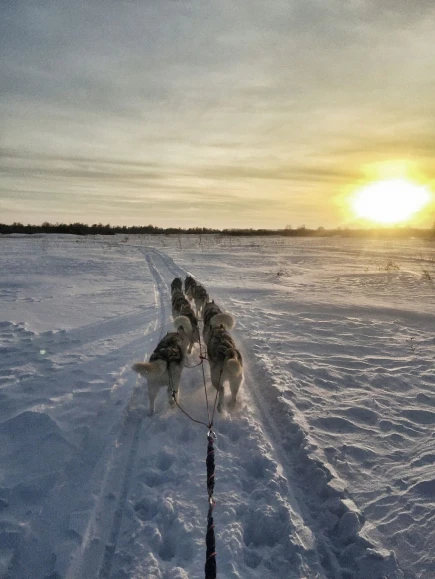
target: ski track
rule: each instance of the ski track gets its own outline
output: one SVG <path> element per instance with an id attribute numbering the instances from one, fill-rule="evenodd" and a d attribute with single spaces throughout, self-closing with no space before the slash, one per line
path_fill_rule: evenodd
<path id="1" fill-rule="evenodd" d="M 142 419 L 136 417 L 137 423 L 131 435 L 129 427 L 125 437 L 130 442 L 126 443 L 120 440 L 120 445 L 125 444 L 126 447 L 130 446 L 124 474 L 122 488 L 114 514 L 108 542 L 105 546 L 105 554 L 98 575 L 98 579 L 109 579 L 112 565 L 113 557 L 116 550 L 122 519 L 128 496 L 134 464 L 138 449 L 140 431 L 142 424 Z M 151 255 L 143 250 L 143 254 L 154 279 L 156 286 L 156 306 L 159 312 L 159 326 L 160 328 L 158 340 L 163 337 L 165 324 L 168 317 L 168 293 L 163 280 L 158 270 L 155 266 Z M 130 420 L 127 415 L 126 420 Z M 147 355 L 143 358 L 146 359 Z"/>
<path id="2" fill-rule="evenodd" d="M 163 333 L 163 319 L 161 313 L 157 320 L 145 322 L 150 308 L 141 308 L 127 314 L 113 317 L 109 320 L 88 325 L 75 330 L 43 333 L 35 338 L 32 332 L 19 325 L 8 323 L 1 324 L 7 339 L 13 331 L 29 335 L 19 343 L 24 349 L 5 348 L 6 356 L 11 355 L 16 362 L 16 354 L 20 352 L 23 360 L 36 349 L 51 356 L 42 359 L 45 363 L 46 386 L 41 390 L 41 401 L 17 417 L 23 427 L 30 421 L 44 421 L 45 412 L 57 402 L 52 395 L 56 384 L 62 384 L 64 390 L 66 381 L 71 382 L 71 370 L 56 371 L 53 362 L 56 354 L 66 351 L 70 352 L 76 343 L 80 346 L 100 341 L 106 342 L 106 338 L 121 335 L 123 347 L 116 349 L 116 356 L 110 353 L 75 365 L 75 377 L 84 377 L 73 382 L 72 391 L 86 393 L 89 379 L 93 384 L 106 383 L 98 377 L 98 368 L 105 365 L 105 358 L 116 378 L 111 387 L 100 390 L 101 405 L 92 429 L 85 428 L 79 448 L 57 433 L 50 418 L 47 430 L 54 430 L 61 442 L 69 451 L 63 473 L 54 476 L 52 490 L 35 517 L 29 519 L 27 536 L 21 541 L 17 532 L 11 531 L 2 534 L 12 549 L 7 577 L 13 579 L 57 577 L 86 578 L 109 577 L 112 546 L 115 546 L 138 442 L 141 419 L 122 422 L 122 399 L 131 394 L 133 378 L 130 365 L 119 367 L 119 360 L 128 358 L 139 345 L 151 348 L 155 341 L 157 325 Z M 10 369 L 4 377 L 8 379 L 15 378 L 17 382 L 16 398 L 21 410 L 27 391 L 34 404 L 34 390 L 41 387 L 43 375 L 13 376 Z M 136 336 L 136 330 L 145 324 L 144 335 L 126 343 L 126 334 L 132 333 Z M 65 535 L 65 539 L 54 553 L 51 538 Z M 44 389 L 50 392 L 51 399 L 42 397 Z M 75 496 L 75 503 L 71 505 L 69 496 Z M 83 539 L 78 547 L 74 546 L 82 535 Z M 71 550 L 76 552 L 70 565 Z M 94 506 L 91 496 L 98 496 Z M 13 426 L 14 419 L 5 422 Z M 12 412 L 9 405 L 8 416 Z"/>
<path id="3" fill-rule="evenodd" d="M 65 579 L 90 579 L 96 577 L 100 579 L 110 579 L 113 557 L 115 553 L 125 507 L 130 487 L 132 473 L 138 449 L 143 419 L 140 414 L 135 415 L 128 406 L 125 421 L 117 438 L 112 448 L 112 455 L 108 463 L 96 506 L 94 509 L 85 534 L 85 539 L 80 548 L 79 552 L 67 574 Z M 154 327 L 158 334 L 157 342 L 162 338 L 167 320 L 167 309 L 164 283 L 149 254 L 144 249 L 143 254 L 155 282 L 157 318 Z M 152 344 L 150 348 L 145 354 L 144 359 L 148 357 L 153 349 Z M 137 378 L 135 389 L 138 385 L 139 378 Z M 131 406 L 132 398 L 128 404 Z M 145 429 L 150 427 L 150 422 Z"/>

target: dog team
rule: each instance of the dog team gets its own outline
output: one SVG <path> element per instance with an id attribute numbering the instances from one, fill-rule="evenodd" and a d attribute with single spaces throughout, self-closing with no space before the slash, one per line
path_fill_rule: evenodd
<path id="1" fill-rule="evenodd" d="M 224 383 L 228 381 L 231 393 L 231 401 L 228 406 L 234 406 L 239 388 L 243 381 L 243 364 L 242 357 L 229 331 L 234 328 L 235 321 L 232 315 L 222 311 L 208 295 L 206 289 L 191 276 L 187 276 L 184 282 L 179 278 L 175 278 L 171 284 L 172 308 L 175 331 L 169 332 L 160 341 L 147 362 L 134 363 L 132 370 L 147 378 L 149 401 L 149 415 L 154 413 L 155 400 L 160 387 L 167 386 L 169 403 L 174 405 L 174 397 L 177 402 L 182 372 L 187 355 L 191 353 L 195 343 L 200 343 L 199 316 L 203 317 L 203 340 L 207 350 L 207 358 L 210 364 L 211 385 L 217 390 L 217 410 L 221 412 L 224 400 Z M 195 304 L 196 314 L 191 306 L 191 302 Z"/>

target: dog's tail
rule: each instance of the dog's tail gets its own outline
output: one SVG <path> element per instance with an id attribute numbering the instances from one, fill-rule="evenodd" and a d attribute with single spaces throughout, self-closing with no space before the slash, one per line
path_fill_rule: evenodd
<path id="1" fill-rule="evenodd" d="M 241 375 L 243 370 L 242 365 L 239 359 L 235 350 L 230 350 L 227 355 L 229 356 L 226 362 L 226 367 L 230 375 L 237 376 Z"/>
<path id="2" fill-rule="evenodd" d="M 177 331 L 181 326 L 183 330 L 188 336 L 192 336 L 192 325 L 190 321 L 187 316 L 181 315 L 174 319 L 174 326 Z"/>
<path id="3" fill-rule="evenodd" d="M 213 329 L 222 325 L 225 330 L 232 330 L 235 325 L 235 319 L 229 312 L 220 313 L 215 315 L 211 320 L 210 324 Z"/>
<path id="4" fill-rule="evenodd" d="M 160 374 L 166 371 L 167 365 L 164 360 L 159 359 L 152 362 L 139 362 L 132 365 L 132 370 L 138 373 L 143 376 L 146 376 L 150 374 Z"/>

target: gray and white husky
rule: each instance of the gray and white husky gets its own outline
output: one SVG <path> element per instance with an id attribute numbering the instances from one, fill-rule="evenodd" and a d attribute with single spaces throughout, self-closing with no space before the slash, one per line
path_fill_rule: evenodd
<path id="1" fill-rule="evenodd" d="M 196 280 L 191 276 L 188 275 L 185 279 L 184 285 L 184 289 L 186 294 L 189 299 L 193 299 L 194 295 L 194 291 L 197 284 Z"/>
<path id="2" fill-rule="evenodd" d="M 190 306 L 190 305 L 184 294 L 182 290 L 176 288 L 172 293 L 171 301 L 172 305 L 172 314 L 175 319 L 180 313 L 182 306 L 186 305 Z"/>
<path id="3" fill-rule="evenodd" d="M 194 344 L 200 342 L 200 334 L 199 330 L 198 321 L 192 308 L 189 304 L 185 304 L 180 308 L 179 315 L 186 317 L 190 320 L 192 330 L 190 343 L 187 352 L 190 354 L 192 351 Z"/>
<path id="4" fill-rule="evenodd" d="M 214 326 L 216 327 L 222 324 L 228 330 L 234 329 L 235 321 L 231 314 L 227 312 L 223 312 L 217 304 L 213 300 L 206 303 L 203 310 L 203 333 L 204 343 L 207 345 L 212 327 L 211 324 L 212 319 L 217 318 L 214 321 Z"/>
<path id="5" fill-rule="evenodd" d="M 192 350 L 194 343 L 200 341 L 200 337 L 198 323 L 197 319 L 194 312 L 187 299 L 186 299 L 182 290 L 175 289 L 172 295 L 172 314 L 175 320 L 176 316 L 184 316 L 188 318 L 191 324 L 192 331 L 191 334 L 191 342 L 189 346 L 188 353 L 190 354 Z"/>
<path id="6" fill-rule="evenodd" d="M 243 362 L 241 354 L 228 331 L 234 327 L 235 321 L 232 315 L 226 312 L 222 312 L 214 302 L 210 302 L 205 305 L 204 310 L 204 322 L 203 335 L 207 348 L 208 359 L 210 364 L 211 382 L 215 389 L 218 390 L 218 401 L 217 408 L 219 412 L 222 410 L 224 398 L 224 383 L 228 381 L 231 391 L 231 400 L 230 405 L 234 406 L 236 402 L 237 394 L 244 378 L 243 373 Z"/>
<path id="7" fill-rule="evenodd" d="M 194 289 L 193 298 L 195 303 L 196 309 L 196 313 L 198 317 L 202 314 L 204 308 L 209 298 L 208 294 L 206 290 L 202 285 L 197 283 Z"/>
<path id="8" fill-rule="evenodd" d="M 149 401 L 149 415 L 154 414 L 155 400 L 159 389 L 163 386 L 167 386 L 168 397 L 170 405 L 174 404 L 174 396 L 177 401 L 178 396 L 182 372 L 186 356 L 186 352 L 192 340 L 192 328 L 189 319 L 184 316 L 179 316 L 174 321 L 174 325 L 177 330 L 176 332 L 168 332 L 160 341 L 150 357 L 149 362 L 138 362 L 133 365 L 132 370 L 147 378 Z"/>

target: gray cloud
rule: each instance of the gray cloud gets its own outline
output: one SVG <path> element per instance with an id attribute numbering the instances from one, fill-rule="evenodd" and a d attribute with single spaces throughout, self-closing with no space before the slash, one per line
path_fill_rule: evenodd
<path id="1" fill-rule="evenodd" d="M 283 206 L 309 224 L 308 208 L 312 209 L 312 221 L 319 224 L 325 219 L 338 223 L 330 202 L 341 186 L 359 180 L 365 162 L 404 154 L 420 158 L 429 179 L 434 177 L 426 159 L 432 154 L 435 131 L 430 121 L 434 114 L 435 7 L 429 0 L 410 3 L 404 0 L 301 1 L 219 0 L 203 3 L 196 0 L 164 0 L 119 2 L 50 0 L 29 3 L 24 0 L 0 4 L 0 133 L 2 186 L 0 198 L 15 196 L 9 219 L 20 218 L 21 191 L 34 191 L 35 196 L 52 195 L 61 187 L 76 194 L 83 188 L 83 220 L 95 196 L 119 197 L 116 206 L 108 204 L 106 221 L 123 220 L 122 202 L 126 204 L 125 222 L 131 219 L 127 206 L 150 199 L 150 218 L 166 219 L 157 197 L 177 199 L 179 212 L 194 199 L 196 219 L 209 219 L 217 190 L 239 214 L 240 226 L 247 226 L 254 210 L 248 198 L 263 199 L 265 215 L 272 210 L 266 205 L 273 198 L 277 223 L 283 226 L 289 219 L 282 216 Z M 66 198 L 53 196 L 49 209 L 61 214 Z M 167 215 L 167 224 L 173 224 L 176 217 Z M 226 215 L 215 226 L 225 226 Z"/>

